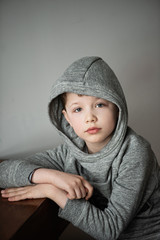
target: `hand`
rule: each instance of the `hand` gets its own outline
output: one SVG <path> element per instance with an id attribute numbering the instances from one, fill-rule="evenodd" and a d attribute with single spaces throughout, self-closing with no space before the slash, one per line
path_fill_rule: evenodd
<path id="1" fill-rule="evenodd" d="M 54 185 L 59 188 L 67 192 L 67 197 L 72 200 L 73 199 L 79 199 L 84 198 L 87 200 L 92 196 L 93 192 L 93 188 L 90 183 L 81 176 L 63 172 L 57 171 L 55 171 L 54 174 L 53 180 L 52 180 Z"/>
<path id="2" fill-rule="evenodd" d="M 32 180 L 33 183 L 47 183 L 52 184 L 56 187 L 67 192 L 67 197 L 72 200 L 73 199 L 77 199 L 84 198 L 87 200 L 92 196 L 93 192 L 93 188 L 90 183 L 81 176 L 63 172 L 56 170 L 50 169 L 46 169 L 42 168 L 36 170 L 33 175 Z"/>
<path id="3" fill-rule="evenodd" d="M 8 201 L 17 201 L 27 199 L 33 199 L 49 197 L 48 196 L 50 192 L 50 195 L 54 193 L 54 186 L 53 186 L 49 184 L 38 184 L 36 185 L 28 186 L 16 188 L 9 188 L 1 191 L 2 197 L 4 198 L 8 198 Z"/>
<path id="4" fill-rule="evenodd" d="M 29 199 L 46 198 L 45 197 L 49 198 L 55 202 L 63 209 L 67 201 L 67 197 L 65 192 L 61 190 L 50 184 L 39 184 L 35 185 L 17 188 L 9 188 L 1 191 L 2 197 L 4 198 L 8 198 L 8 201 L 14 202 L 12 201 L 18 201 L 22 200 Z"/>

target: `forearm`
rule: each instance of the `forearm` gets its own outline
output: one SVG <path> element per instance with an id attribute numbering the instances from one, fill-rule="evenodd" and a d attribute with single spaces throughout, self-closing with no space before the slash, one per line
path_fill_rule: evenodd
<path id="1" fill-rule="evenodd" d="M 63 209 L 67 201 L 67 197 L 66 192 L 57 188 L 51 184 L 36 184 L 34 185 L 17 188 L 9 188 L 1 191 L 2 197 L 8 199 L 8 201 L 18 201 L 26 199 L 48 198 L 49 198 L 59 205 L 62 209 Z"/>
<path id="2" fill-rule="evenodd" d="M 52 169 L 40 168 L 38 169 L 36 169 L 33 174 L 32 177 L 31 181 L 33 182 L 31 183 L 46 183 L 53 184 L 54 174 L 54 172 L 55 174 L 57 170 Z"/>
<path id="3" fill-rule="evenodd" d="M 63 209 L 64 208 L 66 204 L 68 199 L 67 196 L 66 192 L 60 189 L 55 187 L 52 185 L 52 191 L 54 192 L 49 192 L 47 197 L 54 201 L 58 206 L 59 204 L 59 207 Z"/>
<path id="4" fill-rule="evenodd" d="M 33 172 L 32 181 L 34 183 L 39 183 L 37 184 L 45 183 L 48 187 L 46 190 L 46 196 L 52 200 L 63 209 L 65 206 L 68 199 L 67 197 L 67 193 L 63 190 L 59 188 L 54 185 L 54 180 L 56 176 L 59 172 L 58 170 L 51 169 L 47 169 L 41 168 L 40 169 L 36 169 L 34 173 Z"/>
<path id="5" fill-rule="evenodd" d="M 62 165 L 63 167 L 63 163 L 61 161 L 61 157 L 60 160 L 57 156 L 57 150 L 55 149 L 52 151 L 47 151 L 42 153 L 38 153 L 24 158 L 6 160 L 1 163 L 0 164 L 0 188 L 17 187 L 29 185 L 30 181 L 29 180 L 29 176 L 31 172 L 35 169 L 41 168 L 50 169 L 56 169 L 63 170 Z"/>
<path id="6" fill-rule="evenodd" d="M 46 169 L 42 168 L 40 169 L 36 169 L 32 177 L 32 182 L 38 184 L 36 183 L 41 184 L 41 183 L 46 184 L 51 184 L 60 189 L 66 192 L 69 199 L 75 199 L 86 198 L 87 201 L 92 195 L 93 189 L 93 188 L 88 181 L 87 181 L 81 176 L 73 174 L 67 173 L 52 169 Z"/>
<path id="7" fill-rule="evenodd" d="M 32 171 L 38 167 L 37 165 L 31 164 L 24 160 L 15 160 L 11 159 L 13 160 L 6 160 L 1 163 L 0 164 L 0 187 L 3 188 L 17 187 L 29 185 L 29 178 L 28 180 L 29 175 Z"/>

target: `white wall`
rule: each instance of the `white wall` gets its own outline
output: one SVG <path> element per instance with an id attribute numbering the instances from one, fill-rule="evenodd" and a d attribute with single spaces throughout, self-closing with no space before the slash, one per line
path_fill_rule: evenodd
<path id="1" fill-rule="evenodd" d="M 56 0 L 1 0 L 0 3 L 0 158 L 16 157 L 50 148 L 57 145 L 60 141 L 60 139 L 50 123 L 47 113 L 47 106 L 49 99 L 49 93 L 54 80 L 58 78 L 68 65 L 78 58 L 89 55 L 94 55 L 101 56 L 111 67 L 115 72 L 119 79 L 124 89 L 128 103 L 130 117 L 129 120 L 129 125 L 150 141 L 155 152 L 160 161 L 160 129 L 159 125 L 160 113 L 160 93 L 159 95 L 160 86 L 160 4 L 159 0 L 134 0 Z"/>

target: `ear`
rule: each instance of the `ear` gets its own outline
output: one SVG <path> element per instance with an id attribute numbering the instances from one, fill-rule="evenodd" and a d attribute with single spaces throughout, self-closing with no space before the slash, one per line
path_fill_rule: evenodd
<path id="1" fill-rule="evenodd" d="M 72 126 L 67 112 L 65 112 L 67 111 L 63 109 L 62 112 L 67 122 Z"/>

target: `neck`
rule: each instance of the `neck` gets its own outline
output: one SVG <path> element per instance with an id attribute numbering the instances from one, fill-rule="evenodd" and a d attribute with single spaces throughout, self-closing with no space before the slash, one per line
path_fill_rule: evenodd
<path id="1" fill-rule="evenodd" d="M 89 154 L 93 154 L 98 152 L 103 148 L 106 146 L 110 139 L 109 138 L 108 142 L 103 143 L 101 144 L 102 143 L 96 144 L 98 143 L 92 143 L 90 144 L 91 143 L 86 143 L 86 144 L 88 151 Z"/>

